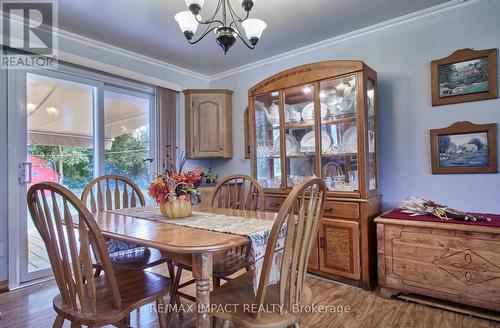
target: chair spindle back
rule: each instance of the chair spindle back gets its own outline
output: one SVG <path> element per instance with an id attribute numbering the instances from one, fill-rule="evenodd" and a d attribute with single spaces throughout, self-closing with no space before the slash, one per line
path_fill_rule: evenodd
<path id="1" fill-rule="evenodd" d="M 106 283 L 111 293 L 110 297 L 115 308 L 121 307 L 121 299 L 113 268 L 105 246 L 105 242 L 97 223 L 81 201 L 70 191 L 61 185 L 50 182 L 44 182 L 32 186 L 28 191 L 27 200 L 30 213 L 36 227 L 45 244 L 55 278 L 63 303 L 74 310 L 83 313 L 96 313 L 97 292 L 93 275 L 93 268 L 94 260 L 92 254 L 93 250 L 99 252 L 94 256 L 100 258 L 105 274 Z M 78 227 L 73 226 L 76 222 Z"/>
<path id="2" fill-rule="evenodd" d="M 264 207 L 264 193 L 263 189 L 255 179 L 249 176 L 243 175 L 232 175 L 227 177 L 226 177 L 219 182 L 216 187 L 212 197 L 211 206 L 214 207 L 242 210 L 255 211 Z"/>
<path id="3" fill-rule="evenodd" d="M 311 178 L 301 182 L 295 186 L 281 207 L 273 226 L 267 244 L 255 302 L 258 308 L 264 304 L 270 273 L 276 251 L 277 244 L 280 237 L 284 232 L 284 246 L 281 256 L 279 287 L 279 302 L 283 309 L 291 310 L 294 304 L 300 304 L 304 289 L 305 273 L 310 252 L 318 230 L 320 219 L 323 213 L 326 194 L 325 182 L 319 178 Z"/>
<path id="4" fill-rule="evenodd" d="M 139 187 L 131 180 L 123 176 L 111 175 L 104 175 L 93 180 L 87 185 L 82 194 L 82 201 L 92 213 L 108 210 L 127 208 L 141 206 L 145 206 L 145 199 Z"/>

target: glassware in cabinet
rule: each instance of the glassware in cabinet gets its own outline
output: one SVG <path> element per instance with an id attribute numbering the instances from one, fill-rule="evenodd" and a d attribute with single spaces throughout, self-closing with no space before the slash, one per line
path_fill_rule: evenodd
<path id="1" fill-rule="evenodd" d="M 256 177 L 258 181 L 263 187 L 272 188 L 282 188 L 281 159 L 280 126 L 279 92 L 273 92 L 271 93 L 254 97 L 254 111 L 256 143 Z"/>
<path id="2" fill-rule="evenodd" d="M 301 181 L 315 174 L 316 141 L 315 130 L 314 88 L 312 84 L 308 84 L 283 90 L 284 100 L 285 138 L 285 163 L 287 183 L 287 187 L 291 188 Z"/>
<path id="3" fill-rule="evenodd" d="M 357 107 L 357 103 L 356 74 L 321 81 L 319 95 L 321 106 L 327 109 L 320 114 L 321 130 L 321 175 L 330 191 L 338 191 L 351 192 L 359 190 L 358 144 Z"/>

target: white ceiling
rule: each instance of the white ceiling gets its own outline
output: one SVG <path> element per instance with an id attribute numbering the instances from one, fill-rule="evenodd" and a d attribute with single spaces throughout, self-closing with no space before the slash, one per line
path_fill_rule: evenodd
<path id="1" fill-rule="evenodd" d="M 215 35 L 209 35 L 196 45 L 188 45 L 174 18 L 175 13 L 186 10 L 184 0 L 59 0 L 59 27 L 64 30 L 132 51 L 207 75 L 218 73 L 252 62 L 303 46 L 421 10 L 450 1 L 451 0 L 256 0 L 250 17 L 264 19 L 268 26 L 255 50 L 249 50 L 238 40 L 225 57 L 215 40 Z M 213 12 L 217 0 L 206 0 L 201 14 L 205 17 Z M 239 8 L 238 0 L 229 0 L 235 3 Z"/>

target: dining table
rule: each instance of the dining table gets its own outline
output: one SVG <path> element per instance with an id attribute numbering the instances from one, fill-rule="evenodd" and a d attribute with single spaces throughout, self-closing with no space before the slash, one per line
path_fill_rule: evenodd
<path id="1" fill-rule="evenodd" d="M 210 327 L 211 321 L 209 317 L 210 295 L 209 287 L 212 276 L 214 254 L 220 252 L 248 244 L 251 240 L 246 236 L 188 227 L 159 221 L 144 219 L 106 211 L 94 213 L 94 217 L 102 232 L 105 237 L 132 243 L 145 247 L 154 247 L 167 254 L 171 253 L 191 254 L 193 275 L 196 282 L 196 327 Z M 276 213 L 238 210 L 208 207 L 195 207 L 194 211 L 226 215 L 234 217 L 272 220 L 276 219 Z"/>

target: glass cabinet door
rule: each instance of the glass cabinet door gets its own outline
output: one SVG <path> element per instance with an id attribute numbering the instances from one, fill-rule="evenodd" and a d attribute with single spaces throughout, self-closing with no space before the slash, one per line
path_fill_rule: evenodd
<path id="1" fill-rule="evenodd" d="M 314 89 L 312 85 L 305 85 L 286 89 L 284 91 L 284 99 L 285 136 L 286 180 L 288 188 L 292 188 L 301 181 L 314 175 L 315 171 L 315 158 L 316 144 L 315 127 Z"/>
<path id="2" fill-rule="evenodd" d="M 359 190 L 358 149 L 357 116 L 356 91 L 356 75 L 353 74 L 348 76 L 340 77 L 320 82 L 320 98 L 321 106 L 327 109 L 322 111 L 321 116 L 321 171 L 322 177 L 325 181 L 328 190 L 350 192 Z"/>
<path id="3" fill-rule="evenodd" d="M 264 187 L 271 188 L 282 188 L 281 170 L 280 129 L 279 92 L 272 93 L 255 97 L 254 102 L 256 142 L 256 173 L 258 182 Z"/>
<path id="4" fill-rule="evenodd" d="M 368 78 L 367 81 L 367 97 L 368 137 L 368 158 L 369 180 L 369 191 L 377 189 L 377 171 L 376 148 L 376 140 L 375 135 L 376 131 L 375 108 L 375 83 L 372 79 Z"/>

